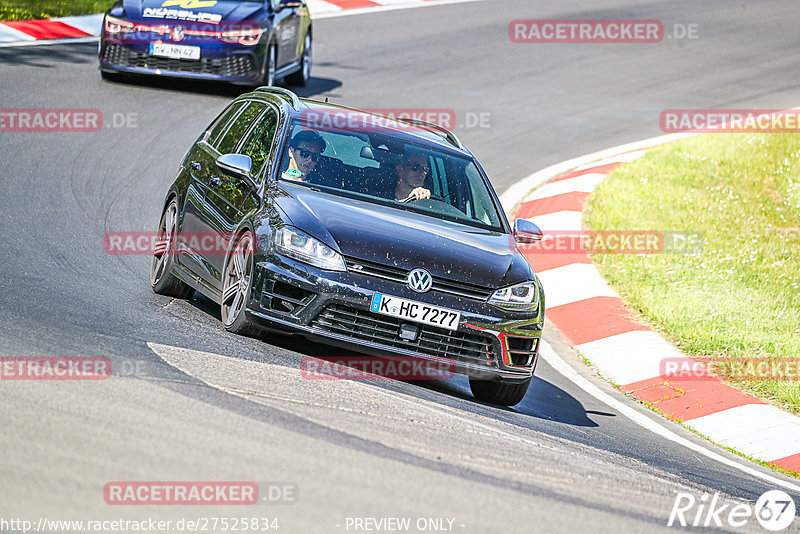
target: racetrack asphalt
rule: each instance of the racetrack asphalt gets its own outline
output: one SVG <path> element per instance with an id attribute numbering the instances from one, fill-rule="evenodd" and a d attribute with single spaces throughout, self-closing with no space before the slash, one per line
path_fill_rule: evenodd
<path id="1" fill-rule="evenodd" d="M 315 383 L 299 378 L 300 359 L 330 350 L 292 338 L 248 339 L 225 333 L 217 310 L 207 300 L 175 301 L 153 294 L 148 284 L 148 257 L 105 255 L 102 238 L 107 231 L 154 231 L 166 190 L 186 149 L 237 90 L 206 84 L 149 80 L 121 83 L 102 82 L 96 67 L 96 43 L 0 50 L 0 102 L 3 108 L 97 108 L 104 114 L 104 130 L 93 133 L 0 133 L 0 207 L 2 263 L 0 282 L 0 355 L 109 356 L 118 368 L 137 372 L 100 382 L 2 382 L 0 517 L 84 519 L 230 515 L 279 517 L 283 532 L 344 532 L 347 517 L 450 517 L 460 532 L 603 531 L 655 531 L 666 527 L 677 491 L 720 493 L 729 501 L 753 500 L 775 486 L 698 455 L 645 430 L 583 390 L 541 361 L 526 400 L 511 410 L 474 402 L 465 379 L 436 383 Z M 456 132 L 480 160 L 500 193 L 534 170 L 595 150 L 659 134 L 659 111 L 671 108 L 785 108 L 800 102 L 796 68 L 796 5 L 791 1 L 735 5 L 725 2 L 540 2 L 497 0 L 319 20 L 315 24 L 314 80 L 299 94 L 356 107 L 453 109 L 462 126 L 468 115 L 489 117 L 490 128 L 456 127 Z M 104 483 L 129 480 L 248 480 L 297 484 L 298 502 L 261 507 L 111 507 L 102 500 Z M 513 44 L 507 37 L 511 19 L 584 18 L 661 19 L 668 31 L 675 24 L 698 24 L 699 38 L 648 44 Z M 657 419 L 597 379 L 551 331 L 546 337 L 559 355 L 606 393 Z M 674 424 L 662 424 L 696 444 L 706 442 Z M 773 477 L 789 480 L 762 467 L 750 466 Z"/>

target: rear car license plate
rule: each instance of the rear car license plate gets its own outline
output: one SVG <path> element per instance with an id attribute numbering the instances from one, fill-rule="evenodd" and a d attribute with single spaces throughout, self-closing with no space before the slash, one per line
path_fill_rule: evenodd
<path id="1" fill-rule="evenodd" d="M 373 293 L 370 311 L 398 318 L 451 330 L 457 330 L 460 319 L 460 312 L 453 311 L 448 309 L 377 293 Z"/>
<path id="2" fill-rule="evenodd" d="M 200 47 L 170 44 L 166 43 L 150 43 L 149 53 L 153 56 L 175 59 L 198 60 L 200 59 Z"/>

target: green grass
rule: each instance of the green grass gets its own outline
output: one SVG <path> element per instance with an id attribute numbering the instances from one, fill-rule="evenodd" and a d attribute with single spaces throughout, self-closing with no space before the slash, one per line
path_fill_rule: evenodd
<path id="1" fill-rule="evenodd" d="M 0 0 L 0 21 L 8 21 L 41 19 L 65 16 L 93 14 L 105 12 L 113 4 L 113 0 Z"/>
<path id="2" fill-rule="evenodd" d="M 688 354 L 704 359 L 745 358 L 800 358 L 800 135 L 772 134 L 709 134 L 688 139 L 651 151 L 639 160 L 616 170 L 591 196 L 584 217 L 588 226 L 596 230 L 648 230 L 701 232 L 705 240 L 699 254 L 594 254 L 592 258 L 608 281 L 643 319 Z M 755 381 L 730 383 L 800 414 L 800 381 Z"/>

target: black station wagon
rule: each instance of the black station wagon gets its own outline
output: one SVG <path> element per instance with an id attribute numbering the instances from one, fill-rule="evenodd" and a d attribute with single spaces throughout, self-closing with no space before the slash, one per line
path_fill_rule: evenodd
<path id="1" fill-rule="evenodd" d="M 530 221 L 518 220 L 512 228 L 482 167 L 453 133 L 434 125 L 412 120 L 395 120 L 363 111 L 305 99 L 278 87 L 264 87 L 235 99 L 208 127 L 185 157 L 166 197 L 150 277 L 155 292 L 187 299 L 196 290 L 221 305 L 222 322 L 229 331 L 249 335 L 262 332 L 287 331 L 368 354 L 451 363 L 456 372 L 468 375 L 473 394 L 482 401 L 513 406 L 524 398 L 536 366 L 544 319 L 544 297 L 541 284 L 517 245 L 541 239 L 541 231 Z"/>

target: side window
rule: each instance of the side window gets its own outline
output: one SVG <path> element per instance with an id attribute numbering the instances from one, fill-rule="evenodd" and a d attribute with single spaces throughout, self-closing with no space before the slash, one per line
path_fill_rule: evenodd
<path id="1" fill-rule="evenodd" d="M 222 154 L 234 153 L 239 143 L 255 120 L 264 110 L 266 106 L 260 103 L 251 102 L 247 106 L 236 118 L 218 143 L 213 146 Z"/>
<path id="2" fill-rule="evenodd" d="M 244 155 L 250 156 L 253 162 L 253 168 L 252 177 L 258 177 L 268 157 L 276 130 L 277 126 L 277 113 L 269 107 L 266 112 L 262 115 L 248 136 L 240 151 Z"/>
<path id="3" fill-rule="evenodd" d="M 227 126 L 245 104 L 244 102 L 240 102 L 231 106 L 219 116 L 215 124 L 214 124 L 208 137 L 208 142 L 215 147 L 217 142 Z"/>

